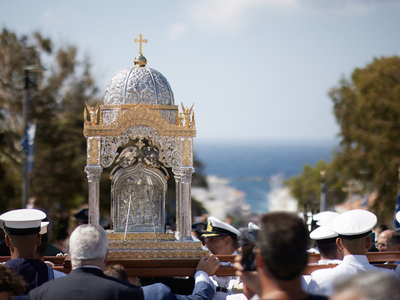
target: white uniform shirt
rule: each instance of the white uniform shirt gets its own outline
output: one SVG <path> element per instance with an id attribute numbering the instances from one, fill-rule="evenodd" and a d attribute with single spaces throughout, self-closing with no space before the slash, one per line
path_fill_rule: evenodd
<path id="1" fill-rule="evenodd" d="M 311 275 L 305 275 L 301 276 L 301 283 L 303 291 L 308 292 L 308 286 L 311 280 Z M 336 265 L 342 263 L 342 260 L 338 259 L 328 259 L 324 260 L 319 260 L 317 264 L 320 265 Z"/>
<path id="2" fill-rule="evenodd" d="M 350 276 L 355 274 L 372 270 L 377 270 L 383 272 L 389 272 L 394 276 L 398 277 L 393 270 L 390 270 L 376 267 L 370 264 L 366 255 L 346 255 L 344 258 L 342 263 L 335 267 L 330 269 L 323 269 L 312 272 L 311 276 L 311 280 L 308 286 L 308 293 L 312 294 L 321 295 L 331 296 L 333 292 L 333 283 L 335 279 L 345 276 Z"/>
<path id="3" fill-rule="evenodd" d="M 226 300 L 227 296 L 233 294 L 232 292 L 232 288 L 236 282 L 238 278 L 238 276 L 220 276 L 212 275 L 214 276 L 210 276 L 210 280 L 213 282 L 216 287 L 220 287 L 227 288 L 229 292 L 225 292 L 217 291 L 214 296 L 212 300 Z M 232 255 L 237 255 L 239 254 L 235 251 Z M 220 264 L 223 265 L 223 263 Z"/>
<path id="4" fill-rule="evenodd" d="M 318 261 L 318 265 L 334 265 L 341 264 L 342 262 L 342 260 L 338 259 L 327 259 L 325 260 L 320 260 Z"/>

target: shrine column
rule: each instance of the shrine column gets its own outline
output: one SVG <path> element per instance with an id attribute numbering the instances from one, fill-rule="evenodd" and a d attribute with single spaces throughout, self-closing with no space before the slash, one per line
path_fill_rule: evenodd
<path id="1" fill-rule="evenodd" d="M 88 180 L 88 184 L 89 220 L 89 224 L 99 225 L 100 211 L 99 199 L 100 195 L 100 180 L 103 169 L 100 165 L 100 137 L 89 137 L 87 141 L 87 166 L 85 167 L 85 171 L 87 174 Z"/>
<path id="2" fill-rule="evenodd" d="M 192 175 L 194 172 L 194 167 L 182 167 L 174 171 L 176 183 L 176 216 L 177 230 L 180 234 L 180 241 L 192 241 L 191 232 L 192 221 L 191 218 L 191 187 Z"/>
<path id="3" fill-rule="evenodd" d="M 98 166 L 85 166 L 85 172 L 87 173 L 88 181 L 88 185 L 89 207 L 89 224 L 99 225 L 99 222 L 100 211 L 99 207 L 100 185 L 100 179 L 103 169 L 102 167 Z"/>

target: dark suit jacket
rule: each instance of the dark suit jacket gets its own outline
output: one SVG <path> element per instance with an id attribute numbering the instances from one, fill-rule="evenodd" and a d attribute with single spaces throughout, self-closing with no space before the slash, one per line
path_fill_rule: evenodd
<path id="1" fill-rule="evenodd" d="M 115 300 L 119 299 L 134 300 L 143 300 L 143 292 L 141 288 L 131 284 L 105 275 L 100 269 L 87 267 L 73 269 L 68 276 L 52 280 L 31 291 L 28 299 L 37 300 L 41 299 L 44 300 L 74 300 L 78 299 L 87 300 L 93 299 L 100 300 L 107 300 L 111 299 Z"/>
<path id="2" fill-rule="evenodd" d="M 142 287 L 144 294 L 145 300 L 201 300 L 212 299 L 215 293 L 214 288 L 209 284 L 205 282 L 200 282 L 196 284 L 192 294 L 190 295 L 177 295 L 172 293 L 170 288 L 162 283 L 158 283 L 147 286 Z"/>
<path id="3" fill-rule="evenodd" d="M 173 277 L 140 277 L 139 279 L 143 286 L 145 286 L 157 283 L 162 283 L 166 285 L 170 288 L 172 293 L 182 295 L 191 295 L 193 291 L 195 283 L 195 281 L 194 277 L 185 278 Z"/>

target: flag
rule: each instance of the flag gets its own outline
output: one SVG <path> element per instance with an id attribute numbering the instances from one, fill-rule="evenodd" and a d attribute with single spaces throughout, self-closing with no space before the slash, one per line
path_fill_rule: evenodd
<path id="1" fill-rule="evenodd" d="M 28 145 L 27 154 L 27 172 L 30 173 L 33 171 L 34 155 L 35 149 L 34 142 L 36 131 L 36 124 L 34 123 L 30 123 L 29 125 L 28 123 L 27 134 L 27 141 Z"/>
<path id="2" fill-rule="evenodd" d="M 20 142 L 21 147 L 21 151 L 24 150 L 26 158 L 26 169 L 28 173 L 31 173 L 33 170 L 34 155 L 35 149 L 34 142 L 36 131 L 36 124 L 34 123 L 28 123 L 26 129 L 26 131 L 23 137 Z"/>

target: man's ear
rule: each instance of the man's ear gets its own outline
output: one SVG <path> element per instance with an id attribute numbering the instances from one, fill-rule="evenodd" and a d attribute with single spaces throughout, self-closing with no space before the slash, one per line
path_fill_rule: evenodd
<path id="1" fill-rule="evenodd" d="M 232 237 L 230 236 L 226 236 L 225 240 L 224 241 L 226 246 L 230 245 L 232 242 Z"/>
<path id="2" fill-rule="evenodd" d="M 394 245 L 395 247 L 395 251 L 400 251 L 400 244 L 396 244 Z"/>
<path id="3" fill-rule="evenodd" d="M 341 238 L 337 238 L 336 240 L 336 244 L 338 248 L 342 251 L 343 251 L 344 247 L 343 246 L 342 239 Z"/>
<path id="4" fill-rule="evenodd" d="M 5 236 L 5 240 L 7 247 L 10 247 L 11 245 L 11 239 L 7 233 Z"/>
<path id="5" fill-rule="evenodd" d="M 366 248 L 369 249 L 371 245 L 371 238 L 369 235 L 366 239 Z"/>

